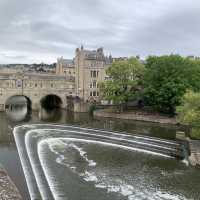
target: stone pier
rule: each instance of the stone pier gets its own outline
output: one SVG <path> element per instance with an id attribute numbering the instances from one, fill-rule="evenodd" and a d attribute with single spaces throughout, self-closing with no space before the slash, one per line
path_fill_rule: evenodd
<path id="1" fill-rule="evenodd" d="M 200 140 L 189 140 L 190 152 L 191 153 L 189 157 L 189 161 L 192 166 L 196 166 L 200 167 Z"/>

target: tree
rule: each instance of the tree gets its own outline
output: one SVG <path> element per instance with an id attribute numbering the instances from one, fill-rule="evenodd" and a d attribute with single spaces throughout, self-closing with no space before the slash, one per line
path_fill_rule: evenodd
<path id="1" fill-rule="evenodd" d="M 126 103 L 131 100 L 135 99 L 138 93 L 137 92 L 141 84 L 143 77 L 145 69 L 144 65 L 137 59 L 135 58 L 131 58 L 126 61 L 123 61 L 115 62 L 106 70 L 106 74 L 109 76 L 109 80 L 108 80 L 101 84 L 101 89 L 103 96 L 106 100 L 109 100 L 116 104 L 122 104 Z"/>
<path id="2" fill-rule="evenodd" d="M 200 93 L 196 93 L 192 91 L 187 91 L 184 95 L 182 100 L 182 104 L 176 108 L 176 110 L 178 114 L 178 120 L 182 123 L 190 126 L 191 128 L 191 136 L 194 138 L 199 138 L 200 140 Z"/>
<path id="3" fill-rule="evenodd" d="M 187 89 L 192 89 L 196 91 L 200 91 L 200 63 L 196 61 L 192 60 L 188 58 L 184 58 L 178 55 L 170 55 L 168 56 L 162 56 L 158 57 L 156 56 L 152 56 L 147 59 L 146 66 L 147 69 L 145 74 L 144 83 L 144 93 L 145 99 L 147 104 L 153 106 L 157 110 L 163 112 L 174 114 L 175 112 L 175 106 L 180 105 L 181 99 Z"/>

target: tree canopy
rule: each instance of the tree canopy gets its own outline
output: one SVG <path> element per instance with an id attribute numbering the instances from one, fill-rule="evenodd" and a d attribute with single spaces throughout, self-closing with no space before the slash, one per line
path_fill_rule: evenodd
<path id="1" fill-rule="evenodd" d="M 181 103 L 181 99 L 187 89 L 192 89 L 196 91 L 200 91 L 200 65 L 199 61 L 191 60 L 187 58 L 184 58 L 178 55 L 171 55 L 167 56 L 162 56 L 158 57 L 156 56 L 151 56 L 147 59 L 146 64 L 146 69 L 144 81 L 144 94 L 146 102 L 150 105 L 154 107 L 158 110 L 164 112 L 171 113 L 175 113 L 175 107 Z"/>
<path id="2" fill-rule="evenodd" d="M 121 61 L 115 62 L 107 69 L 106 73 L 109 77 L 109 80 L 105 81 L 101 86 L 101 89 L 103 96 L 106 100 L 110 100 L 114 103 L 119 104 L 125 103 L 136 98 L 137 94 L 137 92 L 141 84 L 143 77 L 145 69 L 144 65 L 136 58 L 131 58 L 126 61 Z"/>
<path id="3" fill-rule="evenodd" d="M 180 121 L 182 123 L 193 126 L 199 126 L 200 124 L 200 93 L 196 93 L 192 91 L 187 91 L 184 95 L 182 99 L 182 104 L 176 108 L 177 114 L 178 112 L 178 118 Z"/>
<path id="4" fill-rule="evenodd" d="M 178 120 L 182 123 L 188 125 L 189 125 L 192 127 L 191 136 L 195 138 L 199 138 L 200 140 L 200 93 L 196 93 L 192 91 L 187 91 L 184 95 L 182 99 L 182 104 L 176 108 L 176 110 L 178 114 Z"/>

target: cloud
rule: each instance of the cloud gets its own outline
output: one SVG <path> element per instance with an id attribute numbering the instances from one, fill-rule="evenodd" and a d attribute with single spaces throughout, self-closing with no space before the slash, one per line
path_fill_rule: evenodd
<path id="1" fill-rule="evenodd" d="M 0 63 L 17 63 L 48 62 L 55 62 L 58 56 L 63 56 L 67 58 L 72 58 L 76 47 L 82 44 L 89 48 L 96 48 L 102 45 L 107 53 L 111 53 L 115 56 L 128 56 L 137 55 L 146 56 L 150 54 L 161 54 L 178 53 L 184 55 L 200 55 L 200 39 L 199 41 L 200 28 L 198 20 L 200 19 L 200 2 L 196 0 L 189 1 L 185 0 L 126 0 L 122 1 L 118 0 L 66 0 L 61 0 L 57 1 L 53 0 L 14 0 L 10 1 L 6 0 L 0 0 Z"/>

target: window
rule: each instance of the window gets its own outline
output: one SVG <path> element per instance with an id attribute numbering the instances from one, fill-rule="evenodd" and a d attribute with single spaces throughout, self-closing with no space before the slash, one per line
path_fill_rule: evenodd
<path id="1" fill-rule="evenodd" d="M 96 91 L 93 91 L 93 96 L 96 96 Z"/>
<path id="2" fill-rule="evenodd" d="M 97 85 L 95 80 L 94 82 L 93 80 L 93 88 L 96 88 L 96 84 Z"/>
<path id="3" fill-rule="evenodd" d="M 98 77 L 98 72 L 96 71 L 91 71 L 91 77 L 94 78 Z"/>
<path id="4" fill-rule="evenodd" d="M 96 78 L 96 71 L 93 71 L 93 77 Z"/>
<path id="5" fill-rule="evenodd" d="M 92 88 L 92 83 L 90 83 L 90 88 Z"/>
<path id="6" fill-rule="evenodd" d="M 92 94 L 94 93 L 90 92 L 90 96 L 94 95 Z"/>
<path id="7" fill-rule="evenodd" d="M 51 88 L 53 88 L 53 83 L 51 83 Z"/>
<path id="8" fill-rule="evenodd" d="M 35 83 L 35 87 L 37 87 L 37 83 Z"/>
<path id="9" fill-rule="evenodd" d="M 95 96 L 99 96 L 99 92 L 97 90 L 97 95 Z"/>

